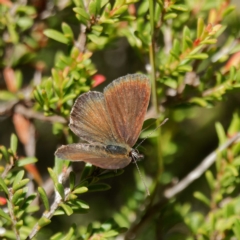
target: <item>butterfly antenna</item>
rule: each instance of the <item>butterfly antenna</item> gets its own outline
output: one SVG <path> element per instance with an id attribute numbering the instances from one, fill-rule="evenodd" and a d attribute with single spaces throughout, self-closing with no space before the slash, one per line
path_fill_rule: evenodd
<path id="1" fill-rule="evenodd" d="M 149 137 L 159 128 L 169 120 L 167 117 L 166 119 L 153 130 L 147 135 L 147 137 L 142 140 L 135 148 L 136 149 Z"/>
<path id="2" fill-rule="evenodd" d="M 138 173 L 139 173 L 142 183 L 143 182 L 147 195 L 150 196 L 150 193 L 145 181 L 141 173 L 136 161 L 135 157 L 133 155 L 133 160 L 136 165 Z"/>

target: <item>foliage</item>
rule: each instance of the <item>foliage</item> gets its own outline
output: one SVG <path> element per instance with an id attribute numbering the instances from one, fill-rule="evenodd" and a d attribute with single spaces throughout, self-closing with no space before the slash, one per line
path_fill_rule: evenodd
<path id="1" fill-rule="evenodd" d="M 121 0 L 111 1 L 105 0 L 41 1 L 24 2 L 4 0 L 0 2 L 0 49 L 2 82 L 0 82 L 0 113 L 2 117 L 0 156 L 1 160 L 0 235 L 4 239 L 114 239 L 120 235 L 126 238 L 147 239 L 240 239 L 239 198 L 239 168 L 240 164 L 239 147 L 240 128 L 239 103 L 240 74 L 239 15 L 236 7 L 227 0 L 209 1 L 203 0 L 197 4 L 187 0 L 158 1 L 146 0 Z M 153 120 L 147 120 L 140 138 L 148 137 L 142 150 L 147 159 L 143 163 L 146 175 L 146 181 L 151 193 L 150 197 L 146 197 L 144 188 L 138 173 L 128 175 L 127 170 L 108 171 L 86 164 L 80 172 L 68 161 L 54 160 L 53 168 L 48 166 L 48 158 L 53 159 L 54 151 L 47 155 L 48 143 L 40 147 L 46 155 L 37 154 L 38 141 L 36 131 L 54 140 L 56 150 L 57 144 L 77 142 L 67 125 L 72 105 L 79 95 L 95 88 L 113 75 L 109 66 L 101 67 L 106 61 L 118 64 L 127 55 L 131 60 L 133 54 L 135 61 L 119 66 L 117 73 L 142 71 L 150 77 L 152 84 L 152 103 L 146 118 L 158 117 L 157 124 L 167 116 L 170 120 L 159 130 L 152 132 L 156 124 L 149 125 Z M 171 195 L 167 194 L 180 185 L 176 179 L 193 174 L 200 176 L 202 167 L 198 165 L 208 155 L 216 164 L 204 171 L 204 177 L 197 181 L 187 188 L 192 182 L 191 177 L 185 188 Z M 9 135 L 4 125 L 11 118 L 16 134 Z M 101 212 L 100 218 L 96 213 L 89 214 L 89 209 L 98 207 Z M 104 54 L 119 48 L 121 53 L 112 53 L 109 61 Z M 211 122 L 215 124 L 219 148 L 216 148 L 216 140 Z M 110 190 L 111 185 L 116 186 L 116 182 L 123 182 L 122 186 Z M 228 110 L 226 119 L 221 117 L 224 108 Z M 78 218 L 83 219 L 81 223 L 74 219 L 74 214 L 80 214 Z M 73 219 L 74 223 L 69 222 L 63 227 L 65 219 Z M 51 134 L 47 129 L 47 122 L 51 122 Z M 231 123 L 226 131 L 226 121 Z M 43 165 L 47 173 L 40 169 Z M 95 200 L 93 207 L 91 198 Z M 111 195 L 105 195 L 111 190 Z"/>

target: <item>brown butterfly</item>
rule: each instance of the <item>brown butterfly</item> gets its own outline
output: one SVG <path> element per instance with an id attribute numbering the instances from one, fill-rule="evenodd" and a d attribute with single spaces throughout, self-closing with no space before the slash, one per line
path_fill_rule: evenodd
<path id="1" fill-rule="evenodd" d="M 118 169 L 123 168 L 128 165 L 131 161 L 142 157 L 137 150 L 132 148 L 138 139 L 143 123 L 145 114 L 149 103 L 151 87 L 149 79 L 145 76 L 141 74 L 130 74 L 115 80 L 106 87 L 103 93 L 94 91 L 83 94 L 78 97 L 72 109 L 70 116 L 70 122 L 69 127 L 77 136 L 89 143 L 80 143 L 64 145 L 57 149 L 55 155 L 59 158 L 74 161 L 83 161 L 104 169 Z"/>

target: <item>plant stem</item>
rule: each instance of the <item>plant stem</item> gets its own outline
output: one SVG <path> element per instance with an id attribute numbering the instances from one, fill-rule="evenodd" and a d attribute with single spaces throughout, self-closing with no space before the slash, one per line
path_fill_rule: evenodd
<path id="1" fill-rule="evenodd" d="M 149 11 L 150 15 L 151 33 L 151 42 L 149 48 L 149 55 L 151 68 L 151 72 L 152 92 L 152 103 L 154 107 L 157 117 L 159 114 L 159 107 L 157 94 L 156 79 L 156 71 L 155 52 L 155 34 L 154 7 L 154 0 L 149 0 Z M 156 185 L 163 171 L 163 163 L 161 147 L 161 132 L 160 128 L 156 131 L 158 131 L 157 138 L 157 147 L 158 169 L 155 186 Z M 157 126 L 160 124 L 160 120 L 158 118 L 156 122 Z"/>

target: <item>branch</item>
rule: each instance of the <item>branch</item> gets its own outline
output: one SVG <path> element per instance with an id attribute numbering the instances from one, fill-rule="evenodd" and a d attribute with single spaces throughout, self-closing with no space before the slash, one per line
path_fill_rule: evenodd
<path id="1" fill-rule="evenodd" d="M 137 234 L 143 227 L 155 214 L 159 213 L 159 209 L 160 209 L 167 203 L 170 198 L 174 197 L 189 186 L 192 182 L 201 176 L 215 161 L 216 160 L 219 153 L 226 149 L 238 140 L 240 139 L 240 132 L 238 132 L 235 136 L 228 140 L 214 151 L 215 152 L 210 153 L 199 165 L 177 184 L 169 188 L 164 191 L 162 199 L 156 204 L 149 208 L 148 209 L 141 218 L 140 221 L 138 218 L 138 223 L 129 230 L 124 239 L 128 239 L 132 237 L 132 236 L 136 236 Z"/>
<path id="2" fill-rule="evenodd" d="M 67 122 L 68 121 L 64 118 L 60 116 L 46 116 L 41 113 L 35 111 L 29 108 L 27 108 L 22 105 L 17 105 L 14 109 L 15 112 L 20 114 L 26 117 L 27 118 L 32 119 L 36 119 L 53 123 L 59 122 L 58 123 L 66 124 Z"/>
<path id="3" fill-rule="evenodd" d="M 173 197 L 182 191 L 191 184 L 191 183 L 202 175 L 215 161 L 219 152 L 221 152 L 226 149 L 232 144 L 238 140 L 239 138 L 240 140 L 240 133 L 237 133 L 236 135 L 227 141 L 218 148 L 213 152 L 208 155 L 199 165 L 184 178 L 178 183 L 172 187 L 164 191 L 164 197 L 168 199 L 169 199 Z"/>

